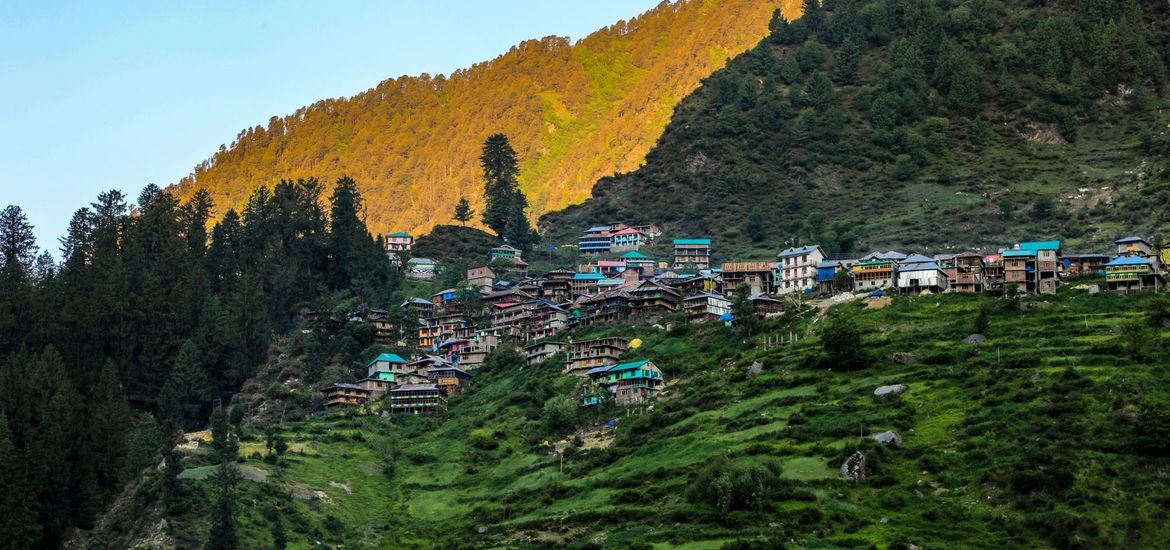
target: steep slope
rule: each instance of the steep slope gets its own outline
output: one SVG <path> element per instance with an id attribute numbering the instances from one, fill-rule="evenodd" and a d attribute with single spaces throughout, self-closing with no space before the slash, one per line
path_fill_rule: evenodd
<path id="1" fill-rule="evenodd" d="M 292 549 L 331 545 L 406 548 L 545 548 L 559 543 L 571 548 L 780 548 L 1165 548 L 1170 538 L 1165 508 L 1167 455 L 1166 343 L 1170 338 L 1170 303 L 1153 296 L 1091 295 L 1068 284 L 1059 295 L 1012 300 L 957 294 L 899 298 L 877 310 L 858 301 L 833 307 L 828 322 L 847 317 L 862 335 L 854 354 L 871 356 L 871 365 L 848 373 L 823 360 L 819 324 L 813 311 L 766 323 L 750 338 L 717 324 L 677 325 L 671 328 L 613 325 L 571 335 L 578 339 L 608 335 L 643 338 L 645 345 L 627 358 L 651 358 L 667 373 L 670 391 L 653 406 L 577 412 L 578 382 L 560 374 L 561 358 L 527 369 L 518 355 L 497 354 L 476 376 L 471 391 L 452 400 L 448 418 L 355 416 L 350 411 L 288 421 L 279 429 L 293 448 L 280 468 L 263 460 L 263 430 L 253 431 L 240 445 L 250 477 L 242 486 L 241 534 L 245 547 L 269 547 L 272 522 L 281 516 Z M 212 490 L 205 451 L 185 457 L 187 510 L 168 518 L 170 535 L 194 545 L 205 538 Z M 836 467 L 857 448 L 868 456 L 868 480 L 847 482 Z M 92 547 L 126 547 L 119 531 L 109 530 L 90 539 Z M 900 433 L 901 446 L 882 446 L 862 437 L 888 430 Z M 877 398 L 875 387 L 904 383 L 905 393 Z M 988 339 L 979 345 L 962 343 L 977 325 Z M 148 510 L 153 484 L 148 480 L 138 492 Z M 792 344 L 774 344 L 794 332 L 806 336 Z"/>
<path id="2" fill-rule="evenodd" d="M 368 203 L 368 222 L 373 231 L 404 230 L 419 233 L 451 220 L 452 208 L 463 194 L 482 212 L 482 184 L 477 160 L 483 140 L 494 131 L 508 134 L 521 159 L 521 183 L 537 215 L 584 200 L 598 177 L 636 168 L 663 129 L 675 104 L 725 61 L 757 43 L 766 32 L 771 13 L 780 6 L 789 17 L 800 12 L 796 0 L 685 0 L 665 3 L 627 22 L 623 20 L 574 43 L 560 36 L 527 41 L 495 59 L 446 76 L 421 75 L 387 80 L 354 97 L 324 100 L 240 133 L 235 142 L 206 160 L 177 185 L 182 197 L 204 188 L 214 195 L 218 215 L 243 203 L 254 188 L 282 179 L 313 176 L 331 182 L 344 173 L 357 180 Z"/>
<path id="3" fill-rule="evenodd" d="M 835 251 L 901 247 L 938 250 L 995 246 L 1021 238 L 1058 237 L 1075 248 L 1098 247 L 1123 233 L 1164 233 L 1170 229 L 1169 111 L 1166 99 L 1166 67 L 1170 62 L 1170 9 L 1164 1 L 1034 2 L 986 0 L 958 3 L 841 0 L 825 3 L 828 10 L 775 28 L 770 38 L 714 74 L 677 107 L 674 117 L 641 170 L 600 180 L 588 202 L 546 216 L 539 225 L 553 244 L 572 241 L 580 229 L 613 219 L 660 224 L 674 234 L 712 236 L 725 256 L 767 255 L 778 242 L 820 242 Z"/>

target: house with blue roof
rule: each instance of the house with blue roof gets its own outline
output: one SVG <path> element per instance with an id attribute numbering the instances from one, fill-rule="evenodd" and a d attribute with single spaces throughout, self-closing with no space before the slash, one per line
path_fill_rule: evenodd
<path id="1" fill-rule="evenodd" d="M 1157 292 L 1166 289 L 1166 281 L 1164 277 L 1156 268 L 1151 259 L 1138 256 L 1121 256 L 1105 264 L 1105 270 L 1106 290 L 1124 293 L 1128 293 L 1150 291 Z"/>
<path id="2" fill-rule="evenodd" d="M 589 255 L 607 253 L 611 251 L 612 246 L 612 242 L 610 226 L 595 226 L 584 231 L 578 240 L 578 248 L 580 254 Z"/>
<path id="3" fill-rule="evenodd" d="M 1062 266 L 1060 261 L 1061 249 L 1060 241 L 1053 240 L 1049 241 L 1040 241 L 1022 242 L 1007 250 L 1001 251 L 1004 273 L 1004 284 L 1010 288 L 1014 286 L 1017 290 L 1029 293 L 1054 294 L 1059 283 L 1059 277 Z"/>
<path id="4" fill-rule="evenodd" d="M 945 270 L 930 258 L 926 262 L 917 261 L 900 266 L 897 270 L 897 286 L 901 291 L 913 294 L 925 291 L 940 292 L 948 288 L 948 279 Z"/>

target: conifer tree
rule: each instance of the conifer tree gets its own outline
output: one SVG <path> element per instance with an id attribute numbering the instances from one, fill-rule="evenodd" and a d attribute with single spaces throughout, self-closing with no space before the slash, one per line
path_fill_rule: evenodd
<path id="1" fill-rule="evenodd" d="M 175 360 L 174 365 L 162 389 L 159 399 L 159 411 L 165 426 L 188 430 L 198 427 L 205 408 L 210 398 L 210 385 L 200 360 L 199 352 L 193 342 L 188 340 L 182 346 Z"/>
<path id="2" fill-rule="evenodd" d="M 36 501 L 28 483 L 29 481 L 22 460 L 13 443 L 8 421 L 6 416 L 0 411 L 0 487 L 4 487 L 0 492 L 0 538 L 9 548 L 30 548 L 38 537 L 35 507 Z"/>
<path id="3" fill-rule="evenodd" d="M 454 210 L 454 219 L 462 225 L 465 225 L 473 219 L 475 213 L 466 197 L 461 197 Z"/>
<path id="4" fill-rule="evenodd" d="M 485 141 L 480 158 L 485 186 L 485 207 L 482 217 L 484 224 L 502 236 L 506 228 L 510 212 L 516 199 L 518 188 L 517 179 L 518 173 L 517 156 L 508 139 L 504 134 L 497 133 L 490 136 Z"/>
<path id="5" fill-rule="evenodd" d="M 211 512 L 211 526 L 207 542 L 204 548 L 208 550 L 234 550 L 240 547 L 236 516 L 238 507 L 237 485 L 240 478 L 235 465 L 231 462 L 222 462 L 218 467 L 215 474 L 210 478 L 215 491 L 216 499 Z"/>
<path id="6" fill-rule="evenodd" d="M 862 44 L 856 35 L 850 34 L 843 42 L 837 52 L 834 61 L 834 67 L 833 80 L 837 83 L 843 85 L 855 84 L 859 76 L 859 66 L 862 53 Z"/>

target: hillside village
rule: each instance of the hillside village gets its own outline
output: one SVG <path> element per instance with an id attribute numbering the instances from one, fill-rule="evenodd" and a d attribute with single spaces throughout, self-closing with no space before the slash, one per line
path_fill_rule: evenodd
<path id="1" fill-rule="evenodd" d="M 879 250 L 862 255 L 830 254 L 817 244 L 780 249 L 774 261 L 729 261 L 713 266 L 710 238 L 677 238 L 670 241 L 673 256 L 655 260 L 640 250 L 664 236 L 656 226 L 613 222 L 583 230 L 577 245 L 580 264 L 531 275 L 521 250 L 504 243 L 483 252 L 484 263 L 467 269 L 462 286 L 403 301 L 400 309 L 417 322 L 417 338 L 396 340 L 387 311 L 366 311 L 352 319 L 375 326 L 376 341 L 384 346 L 414 350 L 409 359 L 394 353 L 381 353 L 366 365 L 366 377 L 351 383 L 337 383 L 322 390 L 326 409 L 357 407 L 386 398 L 380 411 L 391 414 L 430 414 L 444 412 L 448 398 L 467 389 L 489 354 L 501 346 L 523 347 L 528 367 L 556 357 L 564 359 L 563 375 L 581 378 L 579 407 L 592 407 L 611 399 L 619 405 L 635 405 L 652 399 L 666 388 L 662 370 L 650 360 L 639 358 L 629 339 L 617 337 L 575 342 L 562 333 L 596 324 L 623 321 L 657 324 L 668 314 L 684 313 L 687 322 L 735 323 L 736 299 L 741 301 L 738 313 L 767 318 L 803 302 L 836 303 L 853 296 L 882 297 L 889 293 L 920 295 L 935 293 L 1055 294 L 1060 285 L 1074 279 L 1092 292 L 1158 292 L 1166 290 L 1166 266 L 1170 265 L 1170 245 L 1155 246 L 1150 239 L 1134 236 L 1119 238 L 1110 253 L 1071 253 L 1057 240 L 1020 242 L 986 255 L 973 252 L 931 255 Z M 417 281 L 431 281 L 443 271 L 441 263 L 427 258 L 408 258 L 414 240 L 408 233 L 394 233 L 385 238 L 389 261 Z"/>

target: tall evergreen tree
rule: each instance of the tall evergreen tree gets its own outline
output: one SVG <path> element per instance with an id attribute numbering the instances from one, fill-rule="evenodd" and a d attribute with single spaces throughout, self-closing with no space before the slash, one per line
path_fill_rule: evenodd
<path id="1" fill-rule="evenodd" d="M 22 459 L 14 445 L 7 417 L 0 411 L 0 487 L 4 488 L 0 492 L 0 538 L 8 548 L 30 548 L 37 539 L 38 529 L 35 506 L 36 501 L 29 485 L 29 478 L 25 470 Z"/>
<path id="2" fill-rule="evenodd" d="M 184 343 L 175 359 L 173 367 L 159 396 L 159 413 L 163 420 L 163 424 L 170 430 L 176 428 L 188 430 L 197 428 L 200 424 L 203 413 L 210 399 L 210 385 L 200 360 L 199 352 L 194 343 L 189 340 Z"/>
<path id="3" fill-rule="evenodd" d="M 506 229 L 508 218 L 518 191 L 518 165 L 517 156 L 508 139 L 504 134 L 497 133 L 490 136 L 485 141 L 480 158 L 485 185 L 485 207 L 482 217 L 485 224 L 498 234 L 502 235 Z"/>
<path id="4" fill-rule="evenodd" d="M 20 207 L 11 205 L 0 211 L 0 259 L 6 272 L 11 269 L 14 273 L 26 273 L 31 269 L 38 252 L 33 227 Z"/>
<path id="5" fill-rule="evenodd" d="M 240 478 L 235 465 L 231 462 L 222 462 L 211 479 L 215 491 L 216 499 L 211 512 L 211 526 L 207 542 L 204 548 L 208 550 L 234 550 L 240 547 L 240 542 L 237 530 L 237 517 L 238 502 L 237 485 Z"/>

